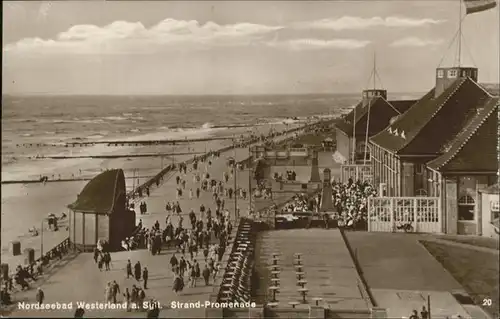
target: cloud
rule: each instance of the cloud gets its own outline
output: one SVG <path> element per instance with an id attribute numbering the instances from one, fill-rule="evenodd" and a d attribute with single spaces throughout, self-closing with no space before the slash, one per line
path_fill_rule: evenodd
<path id="1" fill-rule="evenodd" d="M 391 47 L 422 47 L 435 46 L 440 44 L 444 41 L 440 39 L 422 39 L 415 37 L 407 37 L 395 41 L 390 44 Z"/>
<path id="2" fill-rule="evenodd" d="M 370 41 L 363 40 L 349 39 L 335 39 L 331 40 L 309 39 L 295 39 L 293 40 L 284 41 L 278 42 L 269 42 L 268 45 L 272 47 L 276 47 L 290 49 L 299 51 L 304 50 L 334 49 L 345 49 L 350 50 L 363 48 L 368 45 Z"/>
<path id="3" fill-rule="evenodd" d="M 305 29 L 322 29 L 339 31 L 344 30 L 357 30 L 378 27 L 420 27 L 428 25 L 434 25 L 443 23 L 446 20 L 437 20 L 426 18 L 417 19 L 401 17 L 385 17 L 387 18 L 377 17 L 367 18 L 348 16 L 344 16 L 336 19 L 325 19 L 308 22 L 297 23 L 294 28 Z"/>
<path id="4" fill-rule="evenodd" d="M 169 19 L 165 19 L 149 29 L 139 22 L 116 21 L 103 27 L 92 25 L 77 25 L 57 35 L 56 39 L 25 38 L 15 43 L 7 45 L 4 49 L 5 51 L 28 52 L 58 52 L 93 53 L 145 52 L 153 51 L 159 47 L 172 46 L 184 44 L 204 46 L 211 45 L 235 45 L 248 44 L 282 28 L 281 26 L 271 26 L 248 23 L 243 23 L 223 25 L 219 25 L 213 22 L 208 22 L 203 25 L 194 20 L 189 21 Z"/>

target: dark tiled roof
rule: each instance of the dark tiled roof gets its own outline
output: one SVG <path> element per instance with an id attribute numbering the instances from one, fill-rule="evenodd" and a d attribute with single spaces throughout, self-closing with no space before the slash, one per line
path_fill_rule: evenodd
<path id="1" fill-rule="evenodd" d="M 393 101 L 389 101 L 389 103 L 401 113 L 401 114 L 406 112 L 410 107 L 418 101 L 419 100 L 395 100 Z"/>
<path id="2" fill-rule="evenodd" d="M 476 109 L 485 103 L 491 96 L 468 77 L 464 79 L 458 79 L 438 97 L 434 98 L 434 88 L 395 121 L 390 127 L 373 137 L 371 141 L 390 151 L 400 154 L 440 155 L 442 146 L 450 142 L 476 114 Z M 402 138 L 401 132 L 405 132 Z M 397 135 L 392 132 L 397 131 Z"/>
<path id="3" fill-rule="evenodd" d="M 448 143 L 441 148 L 442 155 L 431 161 L 427 165 L 434 170 L 445 171 L 449 170 L 458 171 L 474 170 L 483 171 L 491 171 L 495 172 L 498 170 L 497 147 L 497 135 L 498 119 L 497 115 L 498 107 L 498 98 L 491 97 L 482 106 L 459 133 Z"/>
<path id="4" fill-rule="evenodd" d="M 67 207 L 74 211 L 85 212 L 101 213 L 103 214 L 112 212 L 116 201 L 119 196 L 125 194 L 125 179 L 123 169 L 112 169 L 104 172 L 98 175 L 88 182 L 79 195 L 76 201 Z"/>
<path id="5" fill-rule="evenodd" d="M 369 137 L 376 134 L 386 127 L 388 125 L 391 118 L 400 114 L 388 101 L 381 97 L 376 97 L 371 100 L 370 107 L 366 106 L 364 108 L 362 102 L 356 105 L 354 109 L 346 116 L 344 120 L 336 124 L 336 127 L 345 133 L 349 136 L 353 136 L 353 123 L 354 113 L 356 113 L 356 135 L 366 135 L 366 130 L 368 115 L 368 109 L 370 109 Z"/>

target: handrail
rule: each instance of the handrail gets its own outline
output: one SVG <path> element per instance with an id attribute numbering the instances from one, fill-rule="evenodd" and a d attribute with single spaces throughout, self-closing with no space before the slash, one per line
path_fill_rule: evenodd
<path id="1" fill-rule="evenodd" d="M 67 237 L 60 243 L 41 256 L 32 263 L 23 267 L 26 270 L 32 274 L 33 273 L 33 269 L 40 261 L 44 265 L 48 264 L 49 261 L 59 257 L 60 258 L 65 255 L 69 252 L 71 247 L 73 247 L 69 237 Z"/>

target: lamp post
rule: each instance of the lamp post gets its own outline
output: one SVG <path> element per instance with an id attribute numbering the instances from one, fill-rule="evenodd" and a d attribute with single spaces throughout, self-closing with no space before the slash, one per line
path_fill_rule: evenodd
<path id="1" fill-rule="evenodd" d="M 249 145 L 248 150 L 248 174 L 248 183 L 249 207 L 249 212 L 251 211 L 252 207 L 252 199 L 253 195 L 251 182 L 252 168 L 254 166 L 250 166 L 254 163 L 252 163 L 253 159 L 251 153 L 251 148 Z"/>
<path id="2" fill-rule="evenodd" d="M 234 183 L 234 193 L 235 199 L 234 203 L 235 215 L 235 221 L 237 224 L 237 222 L 239 218 L 237 208 L 237 197 L 238 199 L 237 190 L 237 177 L 236 158 L 236 149 L 235 138 L 233 135 L 233 159 L 234 157 L 233 167 L 234 175 L 233 173 Z"/>
<path id="3" fill-rule="evenodd" d="M 42 219 L 41 222 L 41 236 L 40 251 L 41 253 L 40 257 L 43 257 L 43 233 L 44 223 L 44 219 Z"/>

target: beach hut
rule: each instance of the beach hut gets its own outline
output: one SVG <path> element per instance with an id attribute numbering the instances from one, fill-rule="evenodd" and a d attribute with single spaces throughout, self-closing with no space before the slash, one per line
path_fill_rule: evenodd
<path id="1" fill-rule="evenodd" d="M 88 251 L 94 249 L 99 241 L 104 241 L 108 243 L 111 250 L 118 248 L 122 240 L 132 234 L 135 228 L 135 212 L 126 208 L 126 190 L 124 173 L 122 169 L 114 169 L 105 171 L 95 177 L 86 185 L 78 196 L 76 201 L 67 207 L 71 209 L 70 224 L 70 240 L 78 248 Z"/>

